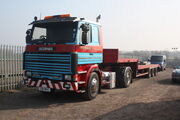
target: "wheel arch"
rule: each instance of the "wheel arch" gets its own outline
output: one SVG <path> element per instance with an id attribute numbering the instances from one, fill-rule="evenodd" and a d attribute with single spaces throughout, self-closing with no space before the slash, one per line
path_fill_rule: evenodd
<path id="1" fill-rule="evenodd" d="M 101 85 L 102 77 L 102 71 L 100 70 L 98 65 L 96 64 L 91 66 L 90 66 L 87 72 L 85 82 L 86 80 L 86 87 L 88 84 L 89 78 L 91 73 L 94 72 L 96 72 L 98 74 L 99 78 L 99 83 L 100 81 L 99 85 Z"/>

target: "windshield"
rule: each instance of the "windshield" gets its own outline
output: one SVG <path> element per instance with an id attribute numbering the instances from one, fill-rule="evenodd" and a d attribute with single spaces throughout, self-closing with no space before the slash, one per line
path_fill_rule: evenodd
<path id="1" fill-rule="evenodd" d="M 60 23 L 50 23 L 38 24 L 34 25 L 33 30 L 31 43 L 60 43 L 60 44 L 67 43 L 73 43 L 75 41 L 76 33 L 77 23 L 69 22 L 64 22 Z"/>
<path id="2" fill-rule="evenodd" d="M 162 62 L 163 60 L 163 56 L 152 56 L 151 58 L 151 62 Z"/>

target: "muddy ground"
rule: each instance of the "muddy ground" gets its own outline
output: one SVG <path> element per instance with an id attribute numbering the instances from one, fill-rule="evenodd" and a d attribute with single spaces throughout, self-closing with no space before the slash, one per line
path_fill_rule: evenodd
<path id="1" fill-rule="evenodd" d="M 180 84 L 171 82 L 171 73 L 172 69 L 168 69 L 164 72 L 160 72 L 156 77 L 148 79 L 144 78 L 141 78 L 134 81 L 129 88 L 123 89 L 103 89 L 101 94 L 98 95 L 97 98 L 91 101 L 85 101 L 78 95 L 71 93 L 57 92 L 53 94 L 49 95 L 45 95 L 31 88 L 24 88 L 21 90 L 12 91 L 0 93 L 0 120 L 180 120 Z"/>

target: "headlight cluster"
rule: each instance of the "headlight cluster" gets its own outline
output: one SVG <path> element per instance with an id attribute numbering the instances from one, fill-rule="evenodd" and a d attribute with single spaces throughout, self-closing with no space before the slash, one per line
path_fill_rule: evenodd
<path id="1" fill-rule="evenodd" d="M 72 76 L 70 75 L 65 75 L 64 78 L 66 80 L 70 80 L 68 81 L 72 80 Z"/>
<path id="2" fill-rule="evenodd" d="M 30 77 L 32 76 L 32 72 L 28 71 L 26 71 L 25 74 L 25 76 Z"/>

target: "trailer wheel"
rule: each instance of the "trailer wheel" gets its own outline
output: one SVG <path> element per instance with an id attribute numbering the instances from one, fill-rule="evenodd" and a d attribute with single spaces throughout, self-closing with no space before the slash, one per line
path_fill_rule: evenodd
<path id="1" fill-rule="evenodd" d="M 90 75 L 88 83 L 88 87 L 86 88 L 86 92 L 84 93 L 84 97 L 86 100 L 90 100 L 94 99 L 97 95 L 99 91 L 99 77 L 97 73 L 96 72 L 92 72 Z"/>
<path id="2" fill-rule="evenodd" d="M 151 77 L 151 71 L 152 70 L 148 69 L 148 74 L 144 77 L 149 78 Z"/>
<path id="3" fill-rule="evenodd" d="M 157 69 L 155 67 L 154 72 L 154 76 L 157 76 Z"/>
<path id="4" fill-rule="evenodd" d="M 154 69 L 149 70 L 152 72 L 150 73 L 152 78 L 154 75 Z"/>
<path id="5" fill-rule="evenodd" d="M 118 68 L 120 69 L 115 73 L 117 74 L 116 77 L 116 87 L 126 88 L 129 87 L 132 80 L 132 71 L 130 67 L 126 67 L 122 68 Z"/>

